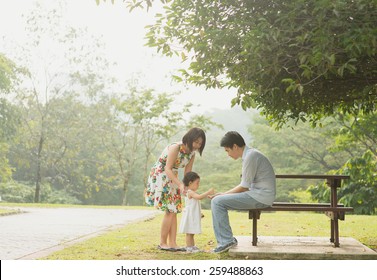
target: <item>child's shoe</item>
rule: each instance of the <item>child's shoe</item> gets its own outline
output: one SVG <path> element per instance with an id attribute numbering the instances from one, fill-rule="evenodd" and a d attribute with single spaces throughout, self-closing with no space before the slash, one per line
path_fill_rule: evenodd
<path id="1" fill-rule="evenodd" d="M 190 253 L 196 253 L 201 251 L 198 247 L 194 246 L 188 246 L 190 247 L 186 247 L 186 251 Z"/>

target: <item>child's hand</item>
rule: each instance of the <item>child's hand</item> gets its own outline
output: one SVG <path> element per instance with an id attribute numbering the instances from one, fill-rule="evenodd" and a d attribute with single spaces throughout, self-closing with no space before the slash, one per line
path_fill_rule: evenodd
<path id="1" fill-rule="evenodd" d="M 211 195 L 213 195 L 215 192 L 214 188 L 213 188 L 209 189 L 209 190 L 208 194 Z"/>

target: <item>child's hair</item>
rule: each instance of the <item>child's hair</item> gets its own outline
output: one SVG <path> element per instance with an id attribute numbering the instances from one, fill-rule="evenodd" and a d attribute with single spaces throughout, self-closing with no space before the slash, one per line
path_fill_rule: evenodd
<path id="1" fill-rule="evenodd" d="M 196 172 L 187 172 L 184 176 L 183 180 L 182 180 L 185 186 L 189 186 L 189 183 L 201 178 L 199 176 Z"/>

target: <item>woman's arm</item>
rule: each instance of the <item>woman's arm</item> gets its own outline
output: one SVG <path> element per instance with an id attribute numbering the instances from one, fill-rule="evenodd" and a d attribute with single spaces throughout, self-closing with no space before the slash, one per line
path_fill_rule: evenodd
<path id="1" fill-rule="evenodd" d="M 195 159 L 195 153 L 191 158 L 189 162 L 186 166 L 184 171 L 184 175 L 185 174 L 192 171 L 193 164 Z"/>
<path id="2" fill-rule="evenodd" d="M 165 172 L 170 180 L 181 189 L 181 192 L 184 188 L 184 186 L 183 184 L 174 173 L 172 169 L 177 159 L 179 151 L 179 144 L 174 144 L 170 146 L 168 150 L 167 162 L 165 168 Z"/>

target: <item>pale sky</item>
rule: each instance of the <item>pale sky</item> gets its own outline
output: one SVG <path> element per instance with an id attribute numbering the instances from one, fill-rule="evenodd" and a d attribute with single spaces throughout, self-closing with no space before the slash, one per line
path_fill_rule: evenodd
<path id="1" fill-rule="evenodd" d="M 115 5 L 111 4 L 111 0 L 102 1 L 98 7 L 95 0 L 66 0 L 68 7 L 67 20 L 73 24 L 82 27 L 86 26 L 90 32 L 102 35 L 107 46 L 106 53 L 111 60 L 115 60 L 119 66 L 113 72 L 123 79 L 137 74 L 140 78 L 140 85 L 154 89 L 158 92 L 182 92 L 176 103 L 191 102 L 200 106 L 200 111 L 209 110 L 213 108 L 226 109 L 231 108 L 230 101 L 235 95 L 236 90 L 211 90 L 207 91 L 203 88 L 191 86 L 187 89 L 184 85 L 171 82 L 171 74 L 181 67 L 179 57 L 167 58 L 157 54 L 155 49 L 144 46 L 146 42 L 144 38 L 145 32 L 144 26 L 154 22 L 153 15 L 160 8 L 156 5 L 148 12 L 144 10 L 135 10 L 130 14 L 122 0 L 116 0 Z M 24 20 L 21 16 L 30 10 L 36 0 L 0 0 L 0 40 L 4 35 L 18 42 L 22 42 L 24 35 Z M 38 0 L 44 6 L 49 7 L 56 4 L 57 0 Z M 0 44 L 0 53 L 4 51 Z"/>

